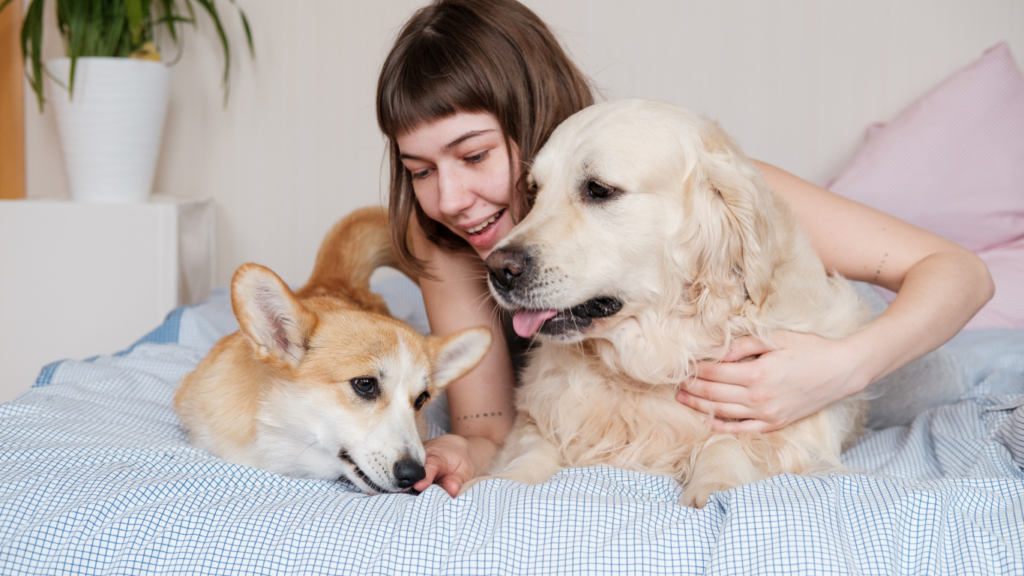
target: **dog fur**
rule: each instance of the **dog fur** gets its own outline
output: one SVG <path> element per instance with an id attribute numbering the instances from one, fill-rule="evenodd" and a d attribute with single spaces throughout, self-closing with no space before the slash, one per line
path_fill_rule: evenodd
<path id="1" fill-rule="evenodd" d="M 226 460 L 296 477 L 334 480 L 346 478 L 366 493 L 406 491 L 424 475 L 423 424 L 415 419 L 423 405 L 453 381 L 473 369 L 491 345 L 489 328 L 471 328 L 443 338 L 425 337 L 390 316 L 381 297 L 369 290 L 369 276 L 379 266 L 399 267 L 389 238 L 386 213 L 376 207 L 356 211 L 334 226 L 322 243 L 310 280 L 294 294 L 270 269 L 254 264 L 245 264 L 236 271 L 231 284 L 232 305 L 241 330 L 221 339 L 192 373 L 185 376 L 175 398 L 176 409 L 194 444 Z"/>
<path id="2" fill-rule="evenodd" d="M 866 403 L 860 398 L 847 399 L 775 432 L 731 434 L 712 433 L 709 417 L 676 401 L 677 387 L 692 378 L 695 361 L 722 359 L 734 338 L 750 334 L 771 345 L 774 329 L 840 338 L 864 326 L 869 316 L 847 280 L 826 271 L 797 218 L 764 182 L 760 173 L 716 123 L 664 101 L 628 100 L 602 103 L 578 112 L 558 127 L 536 158 L 528 180 L 537 193 L 534 208 L 488 256 L 491 292 L 502 306 L 517 311 L 517 329 L 539 330 L 541 345 L 533 354 L 517 395 L 517 421 L 491 472 L 498 477 L 539 484 L 564 467 L 608 465 L 671 476 L 684 486 L 683 504 L 703 507 L 712 493 L 781 473 L 806 474 L 841 470 L 840 452 L 860 432 Z"/>

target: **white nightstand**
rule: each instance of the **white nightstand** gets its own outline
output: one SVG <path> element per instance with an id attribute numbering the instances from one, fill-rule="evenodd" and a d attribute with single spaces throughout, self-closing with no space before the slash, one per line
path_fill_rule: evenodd
<path id="1" fill-rule="evenodd" d="M 7 401 L 31 387 L 43 365 L 65 358 L 81 358 L 120 351 L 159 325 L 174 306 L 202 301 L 209 296 L 214 274 L 214 214 L 212 200 L 185 200 L 155 196 L 148 204 L 93 204 L 46 200 L 0 200 L 0 401 Z"/>

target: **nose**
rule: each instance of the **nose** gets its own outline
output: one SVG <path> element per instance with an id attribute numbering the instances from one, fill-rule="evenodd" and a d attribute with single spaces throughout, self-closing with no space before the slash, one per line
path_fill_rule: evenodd
<path id="1" fill-rule="evenodd" d="M 402 489 L 410 488 L 417 482 L 425 477 L 425 470 L 419 462 L 407 457 L 397 461 L 394 467 L 394 474 L 398 486 Z"/>
<path id="2" fill-rule="evenodd" d="M 497 287 L 506 291 L 512 291 L 520 279 L 524 277 L 529 268 L 531 259 L 527 253 L 520 249 L 510 248 L 491 251 L 485 262 L 490 274 L 490 279 Z"/>
<path id="3" fill-rule="evenodd" d="M 438 209 L 444 216 L 456 216 L 473 205 L 475 197 L 468 188 L 464 178 L 453 168 L 443 170 L 439 168 L 438 175 Z"/>

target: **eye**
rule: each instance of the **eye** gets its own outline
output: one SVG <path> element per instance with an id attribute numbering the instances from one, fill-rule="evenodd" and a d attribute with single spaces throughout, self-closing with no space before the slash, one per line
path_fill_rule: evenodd
<path id="1" fill-rule="evenodd" d="M 480 162 L 487 158 L 489 151 L 486 150 L 481 152 L 465 158 L 467 162 L 475 164 Z"/>
<path id="2" fill-rule="evenodd" d="M 587 198 L 595 200 L 605 200 L 613 197 L 619 194 L 619 190 L 613 187 L 605 186 L 595 181 L 587 181 L 586 190 Z"/>
<path id="3" fill-rule="evenodd" d="M 349 381 L 354 391 L 360 396 L 367 399 L 376 399 L 380 394 L 380 390 L 378 380 L 373 377 L 358 377 Z"/>
<path id="4" fill-rule="evenodd" d="M 427 178 L 431 172 L 428 168 L 424 170 L 414 171 L 410 171 L 413 180 L 421 180 Z"/>
<path id="5" fill-rule="evenodd" d="M 419 411 L 430 398 L 430 394 L 427 392 L 422 392 L 416 399 L 414 403 L 414 410 Z"/>

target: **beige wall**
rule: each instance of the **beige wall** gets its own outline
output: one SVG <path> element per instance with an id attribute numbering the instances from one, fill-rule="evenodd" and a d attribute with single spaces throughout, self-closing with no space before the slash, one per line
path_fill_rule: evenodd
<path id="1" fill-rule="evenodd" d="M 1019 59 L 1024 59 L 1024 1 L 1020 0 L 787 0 L 765 1 L 745 0 L 527 0 L 527 4 L 546 20 L 607 98 L 634 96 L 666 98 L 716 118 L 741 141 L 748 153 L 821 184 L 839 170 L 857 148 L 867 124 L 888 119 L 945 76 L 978 57 L 986 47 L 1006 39 Z M 421 1 L 238 0 L 248 12 L 256 41 L 257 60 L 237 59 L 232 75 L 232 93 L 226 110 L 218 87 L 221 59 L 208 26 L 186 37 L 184 56 L 174 70 L 173 90 L 155 190 L 184 197 L 211 195 L 218 205 L 219 284 L 226 284 L 235 267 L 245 261 L 258 261 L 278 271 L 287 282 L 301 283 L 310 271 L 319 239 L 333 221 L 353 208 L 381 201 L 384 144 L 375 124 L 374 93 L 378 69 L 398 29 Z M 29 197 L 62 197 L 68 194 L 52 111 L 39 115 L 33 98 L 26 98 Z M 242 56 L 240 31 L 230 17 L 236 52 Z M 46 49 L 58 57 L 60 43 L 52 33 Z"/>

